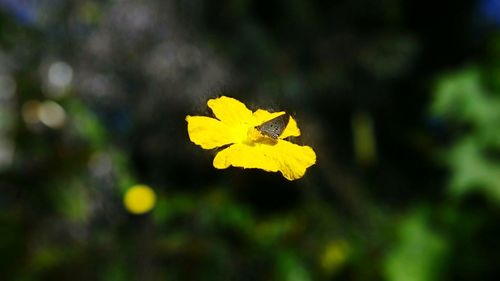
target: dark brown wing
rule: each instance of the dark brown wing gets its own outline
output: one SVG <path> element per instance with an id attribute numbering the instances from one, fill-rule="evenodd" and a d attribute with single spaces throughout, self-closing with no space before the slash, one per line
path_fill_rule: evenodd
<path id="1" fill-rule="evenodd" d="M 260 131 L 263 135 L 276 139 L 281 135 L 288 124 L 290 116 L 286 113 L 265 122 L 258 126 L 256 126 L 256 129 Z"/>

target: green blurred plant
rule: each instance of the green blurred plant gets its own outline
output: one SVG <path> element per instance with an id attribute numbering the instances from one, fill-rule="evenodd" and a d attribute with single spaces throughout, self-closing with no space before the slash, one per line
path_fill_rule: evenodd
<path id="1" fill-rule="evenodd" d="M 498 157 L 500 150 L 500 95 L 484 86 L 480 68 L 473 66 L 461 70 L 445 75 L 439 79 L 431 107 L 431 114 L 443 120 L 449 125 L 449 129 L 454 138 L 450 145 L 444 149 L 443 158 L 450 170 L 449 191 L 452 196 L 461 197 L 471 192 L 477 191 L 500 204 L 500 161 Z"/>
<path id="2" fill-rule="evenodd" d="M 385 275 L 388 281 L 425 281 L 440 280 L 443 269 L 443 264 L 446 258 L 447 246 L 446 239 L 440 234 L 431 228 L 428 212 L 423 209 L 417 209 L 403 217 L 397 229 L 397 241 L 394 248 L 389 250 L 385 263 Z"/>

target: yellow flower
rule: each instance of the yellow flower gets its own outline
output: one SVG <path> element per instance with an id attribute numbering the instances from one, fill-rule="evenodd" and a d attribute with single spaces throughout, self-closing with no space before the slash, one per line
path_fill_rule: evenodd
<path id="1" fill-rule="evenodd" d="M 209 100 L 207 104 L 213 112 L 216 118 L 201 116 L 187 116 L 189 140 L 205 149 L 212 149 L 228 145 L 230 145 L 218 152 L 213 161 L 214 168 L 224 169 L 230 166 L 245 168 L 256 168 L 271 172 L 281 172 L 286 179 L 293 180 L 301 178 L 305 173 L 306 169 L 316 163 L 316 155 L 311 147 L 297 145 L 284 139 L 293 136 L 300 136 L 300 131 L 295 120 L 291 116 L 287 125 L 277 139 L 263 135 L 256 127 L 274 118 L 286 114 L 282 112 L 270 112 L 259 109 L 254 112 L 250 110 L 241 102 L 233 98 L 224 96 Z"/>
<path id="2" fill-rule="evenodd" d="M 143 214 L 151 210 L 155 206 L 156 200 L 156 195 L 154 191 L 148 186 L 144 185 L 136 185 L 128 189 L 124 197 L 124 205 L 128 211 L 134 214 Z"/>

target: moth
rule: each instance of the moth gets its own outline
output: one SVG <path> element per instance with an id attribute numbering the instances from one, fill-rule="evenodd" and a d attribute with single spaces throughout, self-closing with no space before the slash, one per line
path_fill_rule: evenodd
<path id="1" fill-rule="evenodd" d="M 263 123 L 260 125 L 255 127 L 260 133 L 275 140 L 277 140 L 279 136 L 283 133 L 284 129 L 287 127 L 290 117 L 287 113 L 283 114 Z"/>

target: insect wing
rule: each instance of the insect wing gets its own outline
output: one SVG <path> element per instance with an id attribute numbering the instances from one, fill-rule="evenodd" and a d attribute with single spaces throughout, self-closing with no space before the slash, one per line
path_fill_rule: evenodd
<path id="1" fill-rule="evenodd" d="M 256 127 L 263 135 L 276 139 L 281 135 L 288 124 L 290 116 L 286 113 L 267 121 Z"/>

